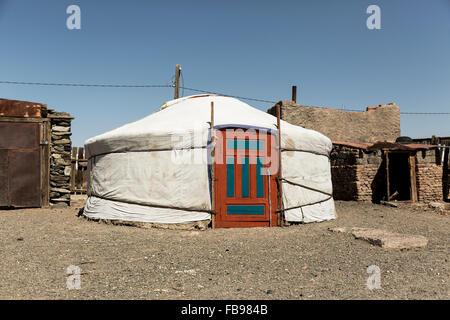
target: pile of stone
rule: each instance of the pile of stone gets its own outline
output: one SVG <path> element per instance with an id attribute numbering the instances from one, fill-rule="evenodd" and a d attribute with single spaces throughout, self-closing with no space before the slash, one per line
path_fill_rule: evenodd
<path id="1" fill-rule="evenodd" d="M 49 108 L 48 113 L 48 117 L 51 121 L 50 170 L 50 204 L 58 206 L 70 206 L 70 191 L 71 161 L 71 121 L 75 118 L 64 112 L 55 112 Z"/>

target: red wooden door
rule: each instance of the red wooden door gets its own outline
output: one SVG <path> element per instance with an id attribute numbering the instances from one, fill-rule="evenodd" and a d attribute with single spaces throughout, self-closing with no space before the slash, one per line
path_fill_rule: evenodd
<path id="1" fill-rule="evenodd" d="M 215 174 L 216 178 L 215 189 L 215 204 L 216 210 L 215 227 L 242 227 L 277 226 L 277 194 L 276 173 L 273 164 L 277 155 L 275 141 L 272 136 L 265 131 L 234 129 L 216 131 L 217 141 L 215 155 Z"/>

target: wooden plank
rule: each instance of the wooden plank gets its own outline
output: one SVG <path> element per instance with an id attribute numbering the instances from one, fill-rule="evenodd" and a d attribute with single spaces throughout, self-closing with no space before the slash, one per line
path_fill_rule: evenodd
<path id="1" fill-rule="evenodd" d="M 40 129 L 40 143 L 41 175 L 41 207 L 48 207 L 50 204 L 50 199 L 49 195 L 50 191 L 50 147 L 51 131 L 50 120 L 42 122 Z"/>
<path id="2" fill-rule="evenodd" d="M 80 161 L 79 164 L 82 168 L 82 185 L 83 193 L 86 193 L 87 191 L 87 165 L 88 165 L 87 161 Z M 86 150 L 84 150 L 83 153 L 83 157 L 85 157 Z"/>
<path id="3" fill-rule="evenodd" d="M 247 227 L 269 227 L 271 222 L 267 221 L 227 221 L 221 220 L 216 222 L 216 228 L 226 228 Z"/>
<path id="4" fill-rule="evenodd" d="M 386 201 L 389 201 L 390 193 L 390 189 L 389 172 L 389 152 L 388 150 L 384 150 L 385 159 L 386 165 L 386 189 L 387 187 L 386 194 Z"/>
<path id="5" fill-rule="evenodd" d="M 74 192 L 75 188 L 76 167 L 76 161 L 77 151 L 77 147 L 73 147 L 72 149 L 71 162 L 71 169 L 70 184 L 70 188 L 71 192 Z"/>
<path id="6" fill-rule="evenodd" d="M 0 116 L 0 122 L 23 122 L 21 123 L 28 122 L 42 122 L 46 120 L 43 118 L 28 118 L 10 117 L 6 117 Z"/>
<path id="7" fill-rule="evenodd" d="M 211 143 L 212 148 L 211 153 L 211 188 L 212 196 L 211 194 L 212 204 L 212 211 L 216 211 L 216 206 L 215 205 L 216 201 L 215 196 L 216 192 L 215 191 L 215 157 L 215 145 L 216 141 L 214 125 L 214 103 L 215 102 L 211 101 L 211 125 L 210 129 Z M 212 228 L 215 229 L 216 227 L 216 213 L 212 214 L 211 216 L 212 220 Z"/>
<path id="8" fill-rule="evenodd" d="M 78 165 L 77 165 L 77 169 L 76 188 L 78 189 L 82 189 L 83 181 L 82 182 L 83 177 L 82 172 L 82 168 Z M 78 154 L 77 159 L 84 158 L 84 148 L 82 147 L 78 147 Z M 78 162 L 76 163 L 78 164 Z"/>
<path id="9" fill-rule="evenodd" d="M 411 193 L 411 201 L 413 202 L 417 202 L 417 194 L 416 175 L 416 167 L 415 154 L 411 154 L 409 157 L 410 177 L 410 181 L 411 189 L 410 187 Z"/>
<path id="10" fill-rule="evenodd" d="M 282 171 L 281 150 L 281 130 L 280 126 L 281 118 L 281 107 L 279 103 L 276 105 L 277 117 L 278 141 L 278 209 L 280 213 L 278 217 L 278 222 L 277 224 L 282 227 L 284 223 L 284 214 L 283 210 L 282 193 Z"/>

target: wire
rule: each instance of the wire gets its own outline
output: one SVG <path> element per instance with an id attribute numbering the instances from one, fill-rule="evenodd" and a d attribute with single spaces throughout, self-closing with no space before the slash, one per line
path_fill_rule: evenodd
<path id="1" fill-rule="evenodd" d="M 417 115 L 449 115 L 450 113 L 450 112 L 400 112 L 400 114 Z"/>
<path id="2" fill-rule="evenodd" d="M 196 89 L 192 88 L 182 87 L 182 88 L 187 90 L 190 91 L 203 93 L 219 95 L 236 98 L 246 100 L 248 100 L 260 102 L 275 104 L 277 103 L 277 101 L 273 101 L 260 99 L 246 97 L 238 96 L 231 95 L 222 93 L 204 90 L 200 89 Z"/>
<path id="3" fill-rule="evenodd" d="M 151 84 L 134 85 L 116 84 L 92 84 L 70 83 L 55 83 L 33 82 L 27 82 L 5 81 L 0 81 L 0 84 L 29 85 L 48 86 L 59 86 L 82 87 L 100 87 L 123 88 L 152 88 L 173 87 L 173 85 L 166 84 L 162 85 L 162 84 L 157 85 Z"/>
<path id="4" fill-rule="evenodd" d="M 25 85 L 50 86 L 84 87 L 93 87 L 116 88 L 171 88 L 175 87 L 173 80 L 174 77 L 172 77 L 168 84 L 139 84 L 135 85 L 121 84 L 94 84 L 72 83 L 57 83 L 35 82 L 4 81 L 0 79 L 0 84 Z M 202 93 L 220 95 L 245 100 L 274 104 L 278 103 L 278 101 L 274 101 L 255 98 L 248 97 L 238 96 L 222 93 L 200 89 L 190 88 L 184 86 L 184 78 L 183 73 L 180 71 L 181 76 L 183 84 L 180 88 L 183 89 L 182 94 L 184 97 L 184 90 Z M 450 112 L 400 112 L 400 114 L 411 115 L 450 115 Z M 365 110 L 348 109 L 343 107 L 341 108 L 329 108 L 330 109 L 340 110 L 354 112 L 364 112 Z M 323 106 L 310 106 L 317 108 L 328 108 Z"/>

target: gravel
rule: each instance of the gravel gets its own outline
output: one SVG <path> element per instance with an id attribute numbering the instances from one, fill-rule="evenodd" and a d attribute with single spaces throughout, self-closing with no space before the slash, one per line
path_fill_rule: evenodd
<path id="1" fill-rule="evenodd" d="M 0 244 L 1 248 L 0 299 L 450 299 L 449 271 L 450 216 L 416 207 L 402 205 L 396 208 L 366 203 L 336 201 L 338 218 L 332 221 L 281 228 L 253 228 L 192 231 L 149 229 L 92 222 L 77 216 L 78 208 L 56 209 L 31 209 L 0 211 Z M 384 249 L 354 238 L 351 234 L 331 232 L 327 229 L 336 227 L 362 227 L 382 229 L 400 233 L 423 235 L 428 239 L 427 247 L 408 250 Z M 80 267 L 81 289 L 68 290 L 66 283 L 68 278 L 67 269 L 71 265 Z M 370 290 L 366 284 L 369 277 L 367 267 L 377 265 L 381 271 L 381 288 Z"/>

